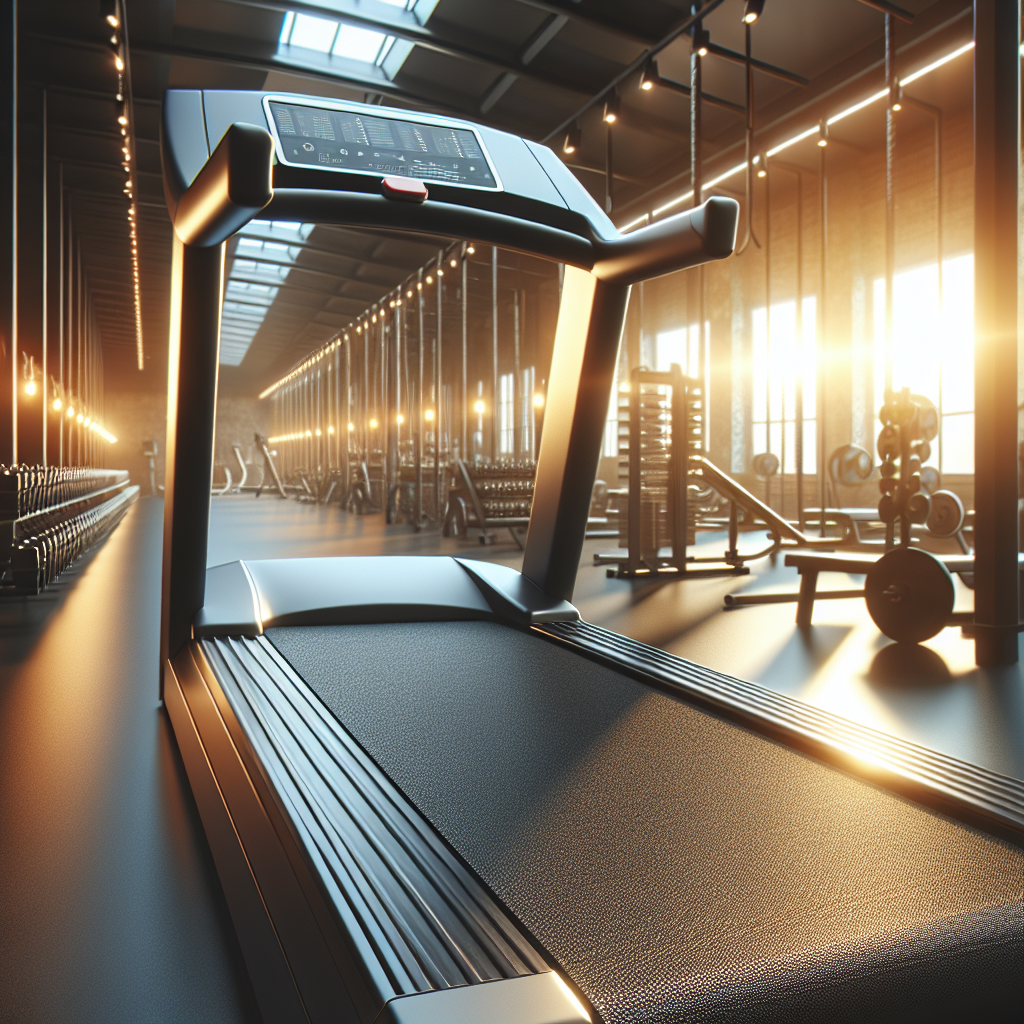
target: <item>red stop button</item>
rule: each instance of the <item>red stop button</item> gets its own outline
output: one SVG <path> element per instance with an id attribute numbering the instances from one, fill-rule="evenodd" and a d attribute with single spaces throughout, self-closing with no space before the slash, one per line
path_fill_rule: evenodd
<path id="1" fill-rule="evenodd" d="M 388 176 L 383 178 L 381 185 L 382 193 L 386 198 L 409 202 L 422 203 L 428 198 L 428 191 L 426 185 L 421 180 L 396 176 Z"/>

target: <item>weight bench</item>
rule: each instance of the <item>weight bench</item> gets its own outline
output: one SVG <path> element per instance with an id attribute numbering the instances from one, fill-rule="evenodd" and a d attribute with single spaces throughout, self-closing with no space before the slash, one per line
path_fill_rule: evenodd
<path id="1" fill-rule="evenodd" d="M 784 565 L 797 568 L 800 579 L 800 588 L 796 596 L 797 606 L 796 622 L 799 628 L 811 626 L 814 603 L 817 598 L 835 599 L 845 597 L 864 596 L 864 590 L 850 590 L 817 592 L 818 573 L 831 571 L 857 575 L 867 573 L 884 553 L 838 552 L 797 551 L 786 555 Z M 936 555 L 950 573 L 960 575 L 974 573 L 974 555 Z M 792 595 L 747 595 L 754 598 L 761 596 L 793 600 Z M 1018 566 L 1024 570 L 1024 554 L 1018 554 Z"/>
<path id="2" fill-rule="evenodd" d="M 885 526 L 880 521 L 877 508 L 843 507 L 845 508 L 825 508 L 824 513 L 825 524 L 838 526 L 846 536 L 858 544 L 878 543 L 861 537 L 861 527 L 868 525 Z M 804 527 L 805 531 L 820 527 L 822 511 L 818 508 L 809 508 L 804 510 Z"/>

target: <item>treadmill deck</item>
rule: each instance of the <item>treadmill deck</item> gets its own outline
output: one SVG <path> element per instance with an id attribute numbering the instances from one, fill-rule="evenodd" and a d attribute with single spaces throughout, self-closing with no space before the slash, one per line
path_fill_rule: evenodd
<path id="1" fill-rule="evenodd" d="M 370 756 L 587 996 L 607 1024 L 687 1020 L 940 1019 L 1024 996 L 1024 852 L 522 631 L 486 621 L 274 628 L 266 635 Z"/>

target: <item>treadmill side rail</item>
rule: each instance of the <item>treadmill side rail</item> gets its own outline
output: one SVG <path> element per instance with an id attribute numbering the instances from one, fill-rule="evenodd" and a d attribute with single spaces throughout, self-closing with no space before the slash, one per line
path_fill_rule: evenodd
<path id="1" fill-rule="evenodd" d="M 525 977 L 395 999 L 388 1003 L 375 1024 L 589 1024 L 591 1018 L 557 975 L 551 972 Z"/>
<path id="2" fill-rule="evenodd" d="M 501 1007 L 522 1006 L 514 1024 L 575 1024 L 588 1019 L 585 1012 L 572 1015 L 573 997 L 559 980 L 508 989 L 506 983 L 552 973 L 547 959 L 446 845 L 264 638 L 191 642 L 167 667 L 165 700 L 264 1016 L 267 1021 L 428 1021 L 420 1012 L 451 1005 L 456 1016 L 464 1006 L 493 1008 L 476 1020 L 501 1021 Z M 479 987 L 499 999 L 447 1001 L 432 997 Z M 393 999 L 404 1005 L 389 1018 L 381 1013 Z"/>

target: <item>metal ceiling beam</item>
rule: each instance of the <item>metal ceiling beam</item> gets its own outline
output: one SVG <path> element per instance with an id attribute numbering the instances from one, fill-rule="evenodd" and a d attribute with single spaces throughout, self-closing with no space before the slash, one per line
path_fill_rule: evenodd
<path id="1" fill-rule="evenodd" d="M 646 45 L 654 44 L 661 37 L 655 32 L 642 32 L 633 18 L 626 16 L 622 20 L 597 17 L 593 13 L 592 6 L 572 0 L 518 0 L 524 5 L 551 13 L 567 15 L 573 20 L 599 28 L 616 35 Z M 624 6 L 630 15 L 634 12 Z"/>
<path id="2" fill-rule="evenodd" d="M 772 77 L 803 88 L 809 84 L 809 79 L 755 58 L 750 58 L 750 64 L 753 69 Z M 746 66 L 747 59 L 745 55 L 709 41 L 707 47 L 709 54 L 717 56 L 730 62 Z"/>
<path id="3" fill-rule="evenodd" d="M 297 267 L 292 264 L 278 263 L 272 265 L 290 267 L 293 271 L 315 275 L 339 282 L 347 282 L 365 284 L 369 286 L 390 289 L 395 287 L 402 282 L 389 280 L 388 281 L 374 280 L 312 269 L 307 267 Z M 228 280 L 238 280 L 249 279 L 239 276 L 234 276 L 234 264 Z M 267 264 L 272 262 L 262 259 L 258 261 Z M 268 281 L 260 283 L 272 283 Z M 301 284 L 295 287 L 303 287 Z M 244 274 L 245 270 L 239 273 Z"/>
<path id="4" fill-rule="evenodd" d="M 348 74 L 344 76 L 281 60 L 271 56 L 256 56 L 174 44 L 155 43 L 151 45 L 135 43 L 132 47 L 132 56 L 149 56 L 203 60 L 258 71 L 284 71 L 299 77 L 341 85 L 349 83 L 359 88 L 385 93 L 402 99 L 417 107 L 428 106 L 445 110 L 458 116 L 466 116 L 466 109 L 447 100 L 400 88 L 383 76 Z M 30 32 L 24 34 L 52 44 L 98 52 L 109 52 L 104 45 L 71 37 Z"/>
<path id="5" fill-rule="evenodd" d="M 863 4 L 883 13 L 890 14 L 898 20 L 908 24 L 914 23 L 914 15 L 902 8 L 886 0 L 858 0 Z"/>
<path id="6" fill-rule="evenodd" d="M 644 52 L 609 82 L 576 112 L 553 129 L 540 141 L 545 143 L 562 132 L 607 95 L 627 78 L 642 68 L 646 61 L 655 56 L 700 21 L 709 15 L 722 4 L 725 0 L 707 0 L 698 12 L 685 18 L 661 40 Z"/>

